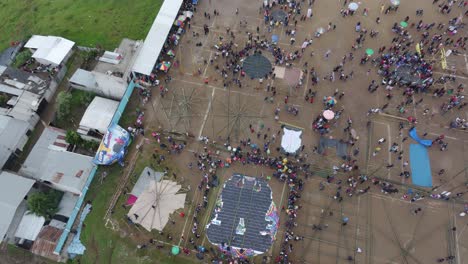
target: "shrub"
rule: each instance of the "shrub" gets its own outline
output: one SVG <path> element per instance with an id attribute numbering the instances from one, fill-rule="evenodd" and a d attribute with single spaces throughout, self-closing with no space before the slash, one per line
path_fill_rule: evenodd
<path id="1" fill-rule="evenodd" d="M 45 217 L 47 219 L 51 219 L 55 214 L 58 210 L 58 206 L 62 196 L 62 193 L 56 190 L 51 190 L 44 192 L 37 192 L 30 195 L 27 200 L 28 204 L 28 210 L 37 215 Z"/>

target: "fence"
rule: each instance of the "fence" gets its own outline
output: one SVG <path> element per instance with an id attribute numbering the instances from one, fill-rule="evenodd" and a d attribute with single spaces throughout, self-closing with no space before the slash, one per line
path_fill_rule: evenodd
<path id="1" fill-rule="evenodd" d="M 55 254 L 59 255 L 63 248 L 67 240 L 68 236 L 79 213 L 84 201 L 84 199 L 91 183 L 93 180 L 98 169 L 98 166 L 95 166 L 91 172 L 88 178 L 80 196 L 76 204 L 63 232 L 55 248 L 54 253 Z M 131 81 L 129 84 L 125 93 L 119 104 L 118 108 L 112 119 L 111 124 L 117 124 L 119 121 L 127 105 L 134 90 L 137 85 L 135 82 Z"/>
<path id="2" fill-rule="evenodd" d="M 122 116 L 134 90 L 137 85 L 135 82 L 131 81 L 130 82 L 125 93 L 120 102 L 117 110 L 112 119 L 111 124 L 118 124 L 119 121 Z"/>

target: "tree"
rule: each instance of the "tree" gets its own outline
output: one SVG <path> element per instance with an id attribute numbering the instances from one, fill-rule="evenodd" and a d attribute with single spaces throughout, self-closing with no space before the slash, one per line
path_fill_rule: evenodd
<path id="1" fill-rule="evenodd" d="M 68 130 L 66 133 L 65 140 L 67 143 L 74 145 L 79 146 L 83 143 L 83 139 L 82 138 L 77 132 L 72 130 Z"/>
<path id="2" fill-rule="evenodd" d="M 24 64 L 31 58 L 32 54 L 29 49 L 25 49 L 17 54 L 13 62 L 13 66 L 17 68 L 18 68 Z"/>
<path id="3" fill-rule="evenodd" d="M 59 92 L 59 93 L 57 97 L 57 118 L 61 120 L 68 117 L 70 115 L 71 111 L 71 107 L 72 95 L 69 93 L 63 91 Z"/>
<path id="4" fill-rule="evenodd" d="M 62 196 L 61 192 L 54 190 L 50 190 L 45 192 L 37 192 L 30 195 L 27 200 L 28 204 L 28 210 L 37 215 L 45 217 L 47 219 L 51 219 L 55 214 L 58 210 L 58 206 Z"/>

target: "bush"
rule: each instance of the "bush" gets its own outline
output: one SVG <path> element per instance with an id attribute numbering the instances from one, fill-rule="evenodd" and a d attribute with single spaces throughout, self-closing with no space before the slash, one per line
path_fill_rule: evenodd
<path id="1" fill-rule="evenodd" d="M 71 107 L 72 95 L 69 93 L 62 91 L 58 93 L 57 100 L 57 117 L 60 121 L 68 117 L 71 113 Z"/>
<path id="2" fill-rule="evenodd" d="M 55 215 L 58 210 L 58 206 L 62 197 L 62 193 L 56 190 L 51 190 L 44 192 L 37 192 L 30 195 L 27 200 L 28 204 L 28 210 L 37 215 L 42 216 L 47 219 L 51 219 Z"/>
<path id="3" fill-rule="evenodd" d="M 90 102 L 91 103 L 95 96 L 95 94 L 91 92 L 86 92 L 82 94 L 81 95 L 79 99 L 81 104 L 84 105 L 89 106 Z"/>
<path id="4" fill-rule="evenodd" d="M 65 139 L 67 143 L 72 144 L 83 149 L 86 149 L 92 151 L 97 150 L 100 144 L 101 143 L 93 140 L 87 140 L 82 138 L 77 132 L 72 130 L 68 130 L 66 134 L 66 135 Z"/>
<path id="5" fill-rule="evenodd" d="M 65 137 L 65 141 L 70 144 L 79 146 L 80 145 L 82 144 L 83 140 L 81 136 L 75 131 L 71 130 L 68 130 Z"/>
<path id="6" fill-rule="evenodd" d="M 13 66 L 17 68 L 23 65 L 24 64 L 31 58 L 32 54 L 29 49 L 25 49 L 17 54 L 13 62 Z"/>

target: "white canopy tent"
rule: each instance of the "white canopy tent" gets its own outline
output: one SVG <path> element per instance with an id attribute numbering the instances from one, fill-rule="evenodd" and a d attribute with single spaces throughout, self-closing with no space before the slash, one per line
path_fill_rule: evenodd
<path id="1" fill-rule="evenodd" d="M 184 207 L 186 194 L 177 194 L 181 187 L 175 182 L 167 180 L 163 180 L 159 182 L 153 181 L 149 184 L 147 189 L 138 197 L 138 199 L 129 211 L 128 216 L 133 222 L 139 224 L 149 231 L 154 229 L 162 231 L 169 219 L 170 214 L 176 210 Z"/>
<path id="2" fill-rule="evenodd" d="M 150 75 L 153 69 L 166 40 L 172 26 L 175 20 L 183 1 L 184 0 L 172 0 L 168 1 L 164 1 L 156 18 L 153 23 L 141 49 L 136 58 L 133 68 L 134 72 L 146 75 Z"/>
<path id="3" fill-rule="evenodd" d="M 300 148 L 302 144 L 301 135 L 302 135 L 302 131 L 300 130 L 296 130 L 285 127 L 283 129 L 283 134 L 281 142 L 281 146 L 283 150 L 284 151 L 291 154 L 296 153 Z"/>

